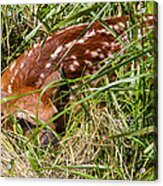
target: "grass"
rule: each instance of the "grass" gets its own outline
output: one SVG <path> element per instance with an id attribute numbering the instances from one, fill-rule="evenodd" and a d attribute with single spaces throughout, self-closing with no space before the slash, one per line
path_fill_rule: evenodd
<path id="1" fill-rule="evenodd" d="M 59 83 L 71 85 L 76 84 L 77 88 L 71 88 L 69 93 L 74 93 L 75 100 L 66 105 L 65 109 L 40 127 L 37 127 L 29 138 L 25 137 L 19 123 L 15 120 L 13 116 L 9 115 L 10 122 L 13 124 L 14 131 L 8 131 L 2 128 L 1 139 L 2 137 L 2 176 L 17 177 L 29 177 L 60 178 L 83 179 L 139 180 L 155 180 L 157 177 L 157 94 L 157 68 L 156 64 L 157 58 L 157 45 L 152 39 L 155 35 L 155 30 L 148 31 L 139 39 L 137 32 L 139 24 L 136 18 L 140 11 L 140 7 L 146 7 L 146 13 L 151 13 L 156 6 L 152 2 L 133 3 L 73 3 L 41 5 L 4 5 L 1 7 L 2 49 L 2 54 L 1 67 L 3 72 L 10 63 L 36 42 L 46 39 L 50 33 L 71 25 L 88 22 L 89 26 L 97 20 L 116 37 L 117 40 L 125 46 L 121 51 L 114 53 L 112 57 L 98 63 L 105 64 L 99 71 L 94 74 L 74 79 L 65 79 Z M 49 148 L 45 149 L 41 149 L 38 139 L 38 132 L 43 128 L 48 128 L 48 124 L 55 121 L 59 116 L 67 114 L 69 115 L 66 127 L 66 131 L 62 134 L 58 134 L 54 131 L 52 131 L 59 140 L 59 146 L 55 149 L 51 149 L 49 143 Z M 113 17 L 117 15 L 130 15 L 130 23 L 125 31 L 128 33 L 130 42 L 125 44 L 119 35 L 118 37 L 102 20 L 107 17 Z M 100 80 L 100 86 L 90 87 L 90 82 Z M 116 73 L 115 81 L 111 82 L 107 75 Z M 14 96 L 2 99 L 1 104 L 14 98 Z M 54 86 L 54 81 L 44 89 L 42 93 L 52 86 Z M 6 116 L 2 116 L 2 124 L 6 123 Z M 130 62 L 132 69 L 127 69 Z M 132 38 L 129 36 L 132 30 Z M 145 37 L 145 43 L 141 44 Z M 126 71 L 124 74 L 124 67 Z"/>

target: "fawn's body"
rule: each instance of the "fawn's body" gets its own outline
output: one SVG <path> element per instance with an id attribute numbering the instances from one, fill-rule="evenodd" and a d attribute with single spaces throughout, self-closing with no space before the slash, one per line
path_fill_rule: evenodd
<path id="1" fill-rule="evenodd" d="M 8 67 L 2 76 L 2 97 L 22 94 L 44 88 L 51 82 L 59 79 L 63 76 L 71 79 L 85 75 L 92 74 L 102 67 L 98 62 L 106 58 L 112 58 L 114 53 L 120 51 L 124 47 L 123 43 L 127 45 L 129 41 L 127 33 L 125 32 L 129 16 L 125 17 L 118 17 L 111 19 L 106 19 L 105 23 L 114 33 L 108 30 L 98 22 L 93 23 L 90 27 L 86 24 L 69 27 L 55 33 L 48 38 L 45 43 L 40 42 L 39 44 L 35 44 L 32 48 L 25 52 Z M 35 125 L 35 121 L 31 117 L 36 117 L 37 113 L 37 106 L 38 108 L 38 117 L 42 122 L 46 122 L 50 119 L 57 113 L 60 111 L 58 103 L 52 103 L 51 98 L 58 96 L 60 89 L 58 88 L 51 88 L 44 92 L 38 107 L 38 99 L 40 95 L 40 91 L 26 96 L 11 100 L 2 105 L 2 112 L 5 114 L 12 112 L 16 117 L 25 119 Z M 154 25 L 153 16 L 149 15 L 144 17 L 146 18 L 145 25 L 149 27 Z M 139 28 L 138 36 L 141 37 L 141 32 Z M 117 38 L 117 36 L 120 36 L 122 43 Z"/>

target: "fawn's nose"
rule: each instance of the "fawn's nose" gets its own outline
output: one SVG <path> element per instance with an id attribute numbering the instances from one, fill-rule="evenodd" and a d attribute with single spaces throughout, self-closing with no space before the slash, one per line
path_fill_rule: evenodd
<path id="1" fill-rule="evenodd" d="M 50 145 L 52 145 L 53 148 L 56 148 L 59 142 L 59 141 L 55 136 L 50 130 L 45 130 L 45 128 L 42 132 L 41 130 L 41 134 L 39 138 L 40 138 L 41 147 L 44 148 L 46 148 Z"/>

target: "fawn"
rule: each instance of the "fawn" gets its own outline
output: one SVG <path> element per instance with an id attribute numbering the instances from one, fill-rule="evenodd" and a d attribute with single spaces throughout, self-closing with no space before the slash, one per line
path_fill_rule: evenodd
<path id="1" fill-rule="evenodd" d="M 98 62 L 106 58 L 112 58 L 113 54 L 124 48 L 123 43 L 116 38 L 121 35 L 121 39 L 125 44 L 129 43 L 128 36 L 125 31 L 127 27 L 127 23 L 129 20 L 129 16 L 125 16 L 123 17 L 119 17 L 109 18 L 104 20 L 105 24 L 112 30 L 112 32 L 97 21 L 91 25 L 85 24 L 75 25 L 65 28 L 54 33 L 46 39 L 45 43 L 41 42 L 33 45 L 33 47 L 26 51 L 18 58 L 10 64 L 2 75 L 2 82 L 1 86 L 2 92 L 2 98 L 10 96 L 14 96 L 28 93 L 33 91 L 34 93 L 15 98 L 2 104 L 2 110 L 3 114 L 7 114 L 11 113 L 21 121 L 25 121 L 33 127 L 36 127 L 36 114 L 40 122 L 45 123 L 53 117 L 53 116 L 61 111 L 69 100 L 69 95 L 63 98 L 62 106 L 59 101 L 53 102 L 53 99 L 58 97 L 61 91 L 70 89 L 67 85 L 57 86 L 59 79 L 64 78 L 74 79 L 75 78 L 94 73 L 102 67 Z M 59 117 L 56 125 L 50 122 L 50 127 L 58 132 L 65 130 L 65 124 L 62 117 Z M 144 15 L 144 24 L 149 31 L 152 27 L 153 29 L 154 21 L 153 15 Z M 49 139 L 47 133 L 51 138 L 55 137 L 51 133 L 44 130 L 41 134 L 40 138 L 43 144 L 49 144 Z M 50 82 L 54 82 L 54 88 L 46 89 L 42 95 L 38 105 L 38 102 L 41 92 L 36 90 L 43 90 Z M 142 35 L 138 25 L 138 38 Z M 24 126 L 26 129 L 28 132 L 28 127 Z M 139 16 L 138 18 L 139 22 L 141 19 Z"/>

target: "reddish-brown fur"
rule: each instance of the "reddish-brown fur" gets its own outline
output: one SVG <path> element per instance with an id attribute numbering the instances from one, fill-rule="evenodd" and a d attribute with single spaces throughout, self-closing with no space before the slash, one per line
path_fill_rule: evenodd
<path id="1" fill-rule="evenodd" d="M 55 33 L 48 38 L 44 44 L 41 42 L 35 45 L 23 54 L 10 65 L 8 67 L 2 76 L 2 97 L 5 97 L 13 95 L 17 95 L 38 89 L 42 89 L 51 82 L 61 78 L 61 72 L 67 78 L 75 78 L 87 74 L 92 74 L 102 66 L 97 63 L 107 57 L 112 57 L 114 52 L 120 51 L 124 46 L 107 30 L 98 22 L 95 22 L 80 38 L 79 36 L 87 26 L 87 24 L 69 27 Z M 24 114 L 20 114 L 21 110 L 23 110 L 32 116 L 36 116 L 36 111 L 38 100 L 40 93 L 39 92 L 15 99 L 2 105 L 2 112 L 6 115 L 9 111 L 19 118 L 21 117 L 35 124 L 35 122 L 28 116 Z M 61 110 L 56 108 L 58 103 L 52 103 L 51 98 L 57 96 L 59 92 L 55 89 L 50 89 L 43 94 L 38 111 L 38 117 L 41 121 L 45 122 L 52 118 L 52 116 Z M 124 32 L 126 28 L 126 22 L 129 18 L 127 15 L 125 18 L 119 17 L 111 19 L 106 19 L 105 22 L 118 36 L 122 34 L 122 39 L 126 44 L 128 43 L 127 34 Z M 152 17 L 153 16 L 149 15 L 144 18 L 148 20 L 143 23 L 147 26 L 155 25 Z M 138 20 L 141 20 L 140 16 Z"/>

